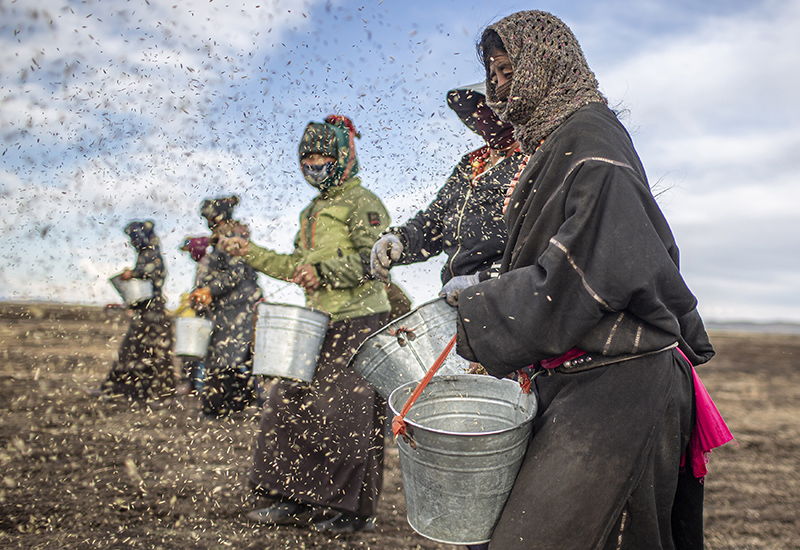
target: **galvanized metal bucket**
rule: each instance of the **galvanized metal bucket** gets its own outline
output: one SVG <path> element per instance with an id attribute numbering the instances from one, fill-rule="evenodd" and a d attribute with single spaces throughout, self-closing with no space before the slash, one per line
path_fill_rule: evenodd
<path id="1" fill-rule="evenodd" d="M 433 377 L 405 417 L 408 441 L 398 438 L 399 455 L 409 524 L 418 534 L 439 542 L 457 545 L 481 544 L 489 541 L 516 478 L 527 448 L 538 401 L 534 393 L 524 393 L 516 381 L 483 375 L 447 375 Z M 394 415 L 398 415 L 415 388 L 416 382 L 402 385 L 392 393 L 388 402 Z"/>
<path id="2" fill-rule="evenodd" d="M 256 305 L 256 317 L 253 374 L 280 377 L 310 382 L 313 380 L 317 361 L 328 329 L 330 316 L 324 312 L 296 305 L 261 302 Z"/>
<path id="3" fill-rule="evenodd" d="M 176 317 L 174 320 L 175 334 L 173 352 L 175 355 L 199 358 L 205 357 L 209 344 L 213 328 L 213 323 L 211 320 L 199 317 Z"/>
<path id="4" fill-rule="evenodd" d="M 132 278 L 125 280 L 121 279 L 121 273 L 109 279 L 111 283 L 123 299 L 125 306 L 133 305 L 139 302 L 153 298 L 154 294 L 152 281 L 138 278 Z"/>
<path id="5" fill-rule="evenodd" d="M 366 379 L 384 398 L 388 398 L 394 390 L 404 384 L 422 379 L 428 370 L 456 332 L 457 309 L 449 305 L 442 297 L 422 305 L 405 315 L 398 318 L 380 330 L 370 335 L 359 347 L 348 365 Z M 452 352 L 447 358 L 438 371 L 437 375 L 466 373 L 470 363 Z"/>

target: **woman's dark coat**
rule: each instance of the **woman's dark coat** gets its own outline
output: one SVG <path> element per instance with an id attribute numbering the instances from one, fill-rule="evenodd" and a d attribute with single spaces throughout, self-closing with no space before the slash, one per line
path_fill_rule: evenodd
<path id="1" fill-rule="evenodd" d="M 201 397 L 204 413 L 213 417 L 243 410 L 254 399 L 254 381 L 251 374 L 252 368 L 251 342 L 253 330 L 255 304 L 263 295 L 258 285 L 256 272 L 241 258 L 235 258 L 216 247 L 208 255 L 208 266 L 198 286 L 210 288 L 212 298 L 210 313 L 214 326 L 205 361 L 205 381 Z"/>
<path id="2" fill-rule="evenodd" d="M 641 549 L 702 548 L 702 486 L 678 467 L 693 427 L 691 366 L 672 347 L 675 343 L 697 365 L 714 355 L 692 295 L 679 271 L 677 249 L 671 231 L 651 193 L 643 169 L 626 131 L 603 103 L 589 103 L 561 124 L 532 156 L 513 193 L 507 212 L 509 237 L 500 276 L 462 291 L 458 304 L 458 354 L 482 364 L 488 372 L 498 377 L 577 348 L 587 352 L 583 357 L 543 373 L 534 380 L 541 404 L 526 457 L 490 543 L 492 549 L 522 548 Z"/>
<path id="3" fill-rule="evenodd" d="M 163 296 L 163 288 L 165 277 L 165 269 L 157 239 L 153 238 L 154 242 L 139 249 L 136 263 L 132 270 L 132 278 L 150 280 L 153 285 L 153 298 L 139 302 L 130 306 L 132 317 L 127 331 L 120 346 L 117 356 L 107 377 L 101 387 L 108 393 L 127 396 L 132 399 L 142 400 L 166 395 L 174 389 L 174 381 L 172 371 L 172 322 L 165 309 L 165 302 Z"/>
<path id="4" fill-rule="evenodd" d="M 498 271 L 506 241 L 506 228 L 502 213 L 503 201 L 510 182 L 518 173 L 524 160 L 524 155 L 517 151 L 487 170 L 481 170 L 476 176 L 473 162 L 489 153 L 485 146 L 473 152 L 464 155 L 434 199 L 425 210 L 419 212 L 402 226 L 389 230 L 401 237 L 404 247 L 403 253 L 397 264 L 402 265 L 425 261 L 431 257 L 444 253 L 447 259 L 441 273 L 441 279 L 443 284 L 455 276 L 479 273 L 484 280 L 489 273 Z"/>

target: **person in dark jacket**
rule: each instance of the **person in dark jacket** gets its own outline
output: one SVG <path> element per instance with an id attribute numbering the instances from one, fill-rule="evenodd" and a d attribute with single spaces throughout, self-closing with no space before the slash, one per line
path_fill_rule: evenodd
<path id="1" fill-rule="evenodd" d="M 233 208 L 238 202 L 238 197 L 205 200 L 201 210 L 212 232 L 210 241 L 214 249 L 208 253 L 207 271 L 201 276 L 197 289 L 192 292 L 191 299 L 199 307 L 207 307 L 214 324 L 208 351 L 204 359 L 205 375 L 201 397 L 203 412 L 207 417 L 220 417 L 241 411 L 256 398 L 255 380 L 252 376 L 252 359 L 251 346 L 256 302 L 261 299 L 262 293 L 257 281 L 257 274 L 242 258 L 234 257 L 224 251 L 218 244 L 220 238 L 237 236 L 246 237 L 250 234 L 244 225 L 232 219 Z"/>
<path id="2" fill-rule="evenodd" d="M 714 353 L 697 308 L 697 301 L 679 272 L 678 251 L 670 229 L 653 196 L 630 137 L 607 104 L 571 30 L 555 16 L 538 10 L 514 14 L 485 29 L 480 46 L 487 72 L 487 103 L 502 119 L 511 123 L 524 152 L 532 156 L 512 193 L 505 214 L 509 235 L 499 277 L 450 294 L 458 307 L 457 354 L 480 363 L 494 377 L 544 372 L 533 380 L 541 402 L 527 454 L 491 540 L 489 548 L 674 549 L 702 548 L 702 483 L 683 458 L 710 450 L 689 445 L 695 429 L 693 366 L 707 362 Z"/>
<path id="3" fill-rule="evenodd" d="M 483 146 L 464 155 L 428 207 L 400 226 L 389 228 L 373 248 L 371 254 L 371 268 L 373 275 L 385 281 L 389 280 L 389 271 L 393 265 L 404 265 L 421 262 L 443 253 L 448 257 L 441 273 L 444 295 L 454 288 L 462 288 L 497 275 L 507 236 L 502 210 L 506 193 L 513 179 L 519 175 L 527 160 L 513 136 L 511 125 L 503 123 L 485 103 L 483 83 L 450 90 L 447 95 L 447 103 L 467 127 L 482 137 L 485 142 Z"/>
<path id="4" fill-rule="evenodd" d="M 154 224 L 151 220 L 133 221 L 126 226 L 125 233 L 129 236 L 131 244 L 137 252 L 137 260 L 134 268 L 123 271 L 121 280 L 142 279 L 152 281 L 154 297 L 129 305 L 132 315 L 129 327 L 120 346 L 118 354 L 106 379 L 97 394 L 122 395 L 132 399 L 143 400 L 165 396 L 174 390 L 174 382 L 172 360 L 172 323 L 166 312 L 163 291 L 165 269 L 158 238 L 154 231 Z"/>

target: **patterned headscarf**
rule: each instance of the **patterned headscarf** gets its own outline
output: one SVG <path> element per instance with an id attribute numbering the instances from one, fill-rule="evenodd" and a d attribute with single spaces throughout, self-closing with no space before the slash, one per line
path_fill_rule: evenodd
<path id="1" fill-rule="evenodd" d="M 323 192 L 329 188 L 334 187 L 355 176 L 359 171 L 359 165 L 355 150 L 354 140 L 361 137 L 351 120 L 345 116 L 335 115 L 328 115 L 323 123 L 312 122 L 308 124 L 301 139 L 298 149 L 299 160 L 302 160 L 304 156 L 314 153 L 322 154 L 336 159 L 337 166 L 334 172 L 321 184 L 312 184 Z"/>
<path id="2" fill-rule="evenodd" d="M 234 207 L 238 204 L 239 198 L 235 195 L 228 197 L 210 199 L 206 199 L 202 204 L 201 209 L 201 215 L 207 219 L 209 227 L 213 230 L 218 224 L 232 219 L 233 211 Z"/>
<path id="3" fill-rule="evenodd" d="M 521 144 L 523 152 L 531 155 L 543 140 L 565 120 L 582 106 L 592 102 L 607 102 L 598 88 L 598 83 L 593 72 L 589 68 L 579 44 L 570 29 L 559 19 L 550 13 L 534 10 L 515 13 L 488 27 L 483 34 L 481 49 L 487 72 L 487 103 L 503 121 L 513 123 L 515 136 Z M 489 77 L 489 58 L 493 52 L 487 50 L 487 37 L 492 31 L 498 34 L 511 61 L 514 72 L 507 101 L 501 100 Z"/>

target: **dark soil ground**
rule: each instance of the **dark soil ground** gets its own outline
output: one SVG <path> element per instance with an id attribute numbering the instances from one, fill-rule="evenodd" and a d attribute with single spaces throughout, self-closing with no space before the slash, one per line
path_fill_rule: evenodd
<path id="1" fill-rule="evenodd" d="M 300 527 L 266 527 L 249 523 L 244 514 L 260 504 L 250 496 L 246 482 L 258 417 L 254 406 L 237 420 L 200 421 L 198 399 L 189 396 L 148 407 L 123 401 L 100 401 L 87 395 L 83 389 L 96 386 L 105 375 L 128 323 L 121 310 L 52 304 L 0 304 L 0 548 L 74 549 L 89 548 L 196 549 L 436 549 L 451 550 L 457 547 L 436 543 L 415 534 L 407 524 L 396 446 L 387 439 L 386 476 L 376 531 L 334 538 Z M 738 446 L 729 445 L 714 451 L 706 484 L 706 548 L 711 550 L 800 549 L 800 336 L 715 333 L 711 337 L 719 354 L 698 371 L 738 440 Z"/>

